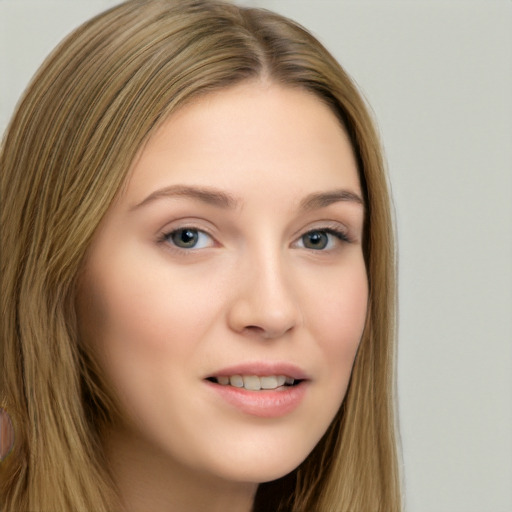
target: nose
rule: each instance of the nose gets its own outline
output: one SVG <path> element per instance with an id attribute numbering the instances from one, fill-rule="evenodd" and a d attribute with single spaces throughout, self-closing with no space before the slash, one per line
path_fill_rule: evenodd
<path id="1" fill-rule="evenodd" d="M 228 312 L 228 322 L 231 329 L 239 333 L 256 336 L 265 339 L 276 339 L 295 329 L 302 321 L 302 316 L 297 295 L 293 289 L 292 277 L 278 257 L 248 261 L 237 276 L 234 297 Z"/>

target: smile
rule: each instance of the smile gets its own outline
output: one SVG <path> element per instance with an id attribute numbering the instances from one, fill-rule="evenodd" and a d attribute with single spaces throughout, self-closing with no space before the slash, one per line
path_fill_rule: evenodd
<path id="1" fill-rule="evenodd" d="M 307 392 L 310 382 L 306 380 L 295 379 L 284 375 L 256 376 L 236 374 L 231 376 L 210 377 L 204 380 L 210 390 L 222 400 L 221 402 L 247 415 L 265 418 L 274 418 L 286 416 L 299 407 Z M 263 388 L 264 385 L 273 387 Z M 224 385 L 218 381 L 226 382 Z"/>
<path id="2" fill-rule="evenodd" d="M 225 386 L 232 386 L 238 388 L 243 388 L 250 391 L 273 390 L 296 385 L 297 381 L 293 378 L 285 375 L 271 375 L 267 376 L 245 375 L 233 375 L 229 376 L 223 376 L 211 377 L 206 380 Z"/>

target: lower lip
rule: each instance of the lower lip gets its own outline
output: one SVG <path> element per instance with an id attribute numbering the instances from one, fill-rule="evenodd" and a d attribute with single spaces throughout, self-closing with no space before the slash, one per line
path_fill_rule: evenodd
<path id="1" fill-rule="evenodd" d="M 209 381 L 204 381 L 208 386 L 217 393 L 229 404 L 246 414 L 266 418 L 274 418 L 284 416 L 292 412 L 299 406 L 303 399 L 307 388 L 307 382 L 303 381 L 297 385 L 293 386 L 289 386 L 274 390 L 268 390 L 252 391 L 227 385 L 216 384 Z"/>

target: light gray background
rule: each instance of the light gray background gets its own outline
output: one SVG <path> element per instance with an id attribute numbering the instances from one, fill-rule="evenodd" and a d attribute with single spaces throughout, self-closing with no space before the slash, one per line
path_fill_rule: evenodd
<path id="1" fill-rule="evenodd" d="M 239 0 L 245 4 L 266 7 L 288 15 L 311 29 L 330 49 L 356 80 L 374 109 L 386 149 L 397 214 L 400 262 L 399 398 L 407 510 L 411 512 L 512 512 L 512 2 L 505 0 L 467 1 Z M 20 93 L 45 55 L 67 32 L 92 15 L 119 2 L 111 0 L 0 0 L 0 131 L 4 129 Z"/>

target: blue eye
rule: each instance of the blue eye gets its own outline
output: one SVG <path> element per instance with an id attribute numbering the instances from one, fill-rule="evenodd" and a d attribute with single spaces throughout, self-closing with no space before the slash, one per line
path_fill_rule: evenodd
<path id="1" fill-rule="evenodd" d="M 206 233 L 197 229 L 185 227 L 175 230 L 165 235 L 165 240 L 180 249 L 200 249 L 212 246 L 212 238 Z"/>
<path id="2" fill-rule="evenodd" d="M 313 230 L 306 233 L 300 237 L 299 246 L 313 250 L 326 250 L 333 249 L 337 241 L 343 241 L 347 242 L 349 241 L 347 237 L 343 232 L 330 229 L 320 229 L 318 230 Z"/>

